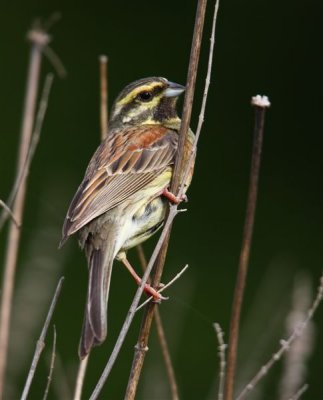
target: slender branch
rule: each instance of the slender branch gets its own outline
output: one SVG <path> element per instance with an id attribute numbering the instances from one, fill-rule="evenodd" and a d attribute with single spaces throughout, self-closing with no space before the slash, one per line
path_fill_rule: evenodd
<path id="1" fill-rule="evenodd" d="M 299 400 L 301 397 L 307 390 L 309 386 L 308 384 L 304 384 L 293 396 L 288 399 L 291 400 Z"/>
<path id="2" fill-rule="evenodd" d="M 53 329 L 53 346 L 51 358 L 49 374 L 48 376 L 46 388 L 44 393 L 43 400 L 46 400 L 48 396 L 50 386 L 51 380 L 52 382 L 52 377 L 54 369 L 55 360 L 56 354 L 56 328 L 54 324 Z"/>
<path id="3" fill-rule="evenodd" d="M 101 134 L 101 141 L 107 136 L 108 132 L 108 81 L 107 77 L 108 65 L 108 58 L 106 55 L 102 55 L 99 57 L 100 73 L 100 112 Z"/>
<path id="4" fill-rule="evenodd" d="M 223 331 L 221 327 L 218 323 L 214 323 L 214 328 L 216 332 L 217 338 L 219 344 L 218 348 L 218 352 L 220 361 L 219 384 L 218 391 L 218 395 L 217 399 L 219 400 L 223 400 L 224 391 L 225 375 L 226 361 L 225 356 L 226 344 L 225 344 L 223 339 L 224 335 Z"/>
<path id="5" fill-rule="evenodd" d="M 35 351 L 32 362 L 26 381 L 21 398 L 21 400 L 26 400 L 29 392 L 30 388 L 36 369 L 41 353 L 45 346 L 45 340 L 48 328 L 55 308 L 62 288 L 63 280 L 64 282 L 64 277 L 61 277 L 56 288 L 49 310 L 44 324 L 41 333 L 37 342 Z"/>
<path id="6" fill-rule="evenodd" d="M 207 72 L 206 76 L 201 108 L 199 115 L 198 123 L 197 128 L 195 134 L 195 142 L 194 140 L 192 151 L 185 169 L 184 172 L 182 181 L 179 192 L 177 196 L 180 198 L 184 191 L 185 182 L 187 181 L 188 175 L 190 170 L 193 166 L 197 149 L 197 145 L 199 140 L 202 129 L 207 101 L 208 93 L 211 79 L 211 75 L 213 67 L 213 59 L 215 43 L 215 36 L 217 19 L 218 15 L 219 5 L 220 0 L 215 1 L 210 40 L 210 46 L 209 51 Z"/>
<path id="7" fill-rule="evenodd" d="M 11 221 L 9 228 L 5 259 L 4 272 L 2 287 L 0 326 L 0 398 L 3 397 L 5 374 L 7 359 L 8 343 L 12 302 L 14 283 L 20 237 L 21 230 Z M 39 79 L 42 54 L 42 48 L 47 45 L 49 38 L 44 32 L 42 35 L 38 35 L 32 42 L 30 53 L 30 59 L 26 90 L 20 141 L 19 148 L 19 154 L 17 164 L 17 176 L 20 176 L 25 166 L 25 161 L 27 158 L 32 135 Z M 18 223 L 21 224 L 23 217 L 23 212 L 27 182 L 25 177 L 21 182 L 12 209 L 14 215 Z M 7 203 L 10 208 L 12 206 Z"/>
<path id="8" fill-rule="evenodd" d="M 269 360 L 257 373 L 245 387 L 237 397 L 236 400 L 241 400 L 245 399 L 247 394 L 254 389 L 254 388 L 259 382 L 268 372 L 277 361 L 279 361 L 282 356 L 291 346 L 295 341 L 295 340 L 301 336 L 308 325 L 309 322 L 313 317 L 318 307 L 323 299 L 323 271 L 320 278 L 320 283 L 317 290 L 316 296 L 310 308 L 307 312 L 306 318 L 297 326 L 293 332 L 288 338 L 287 340 L 280 340 L 280 347 L 277 352 L 273 354 L 273 355 Z"/>
<path id="9" fill-rule="evenodd" d="M 209 82 L 212 66 L 214 42 L 215 28 L 218 6 L 216 1 L 213 22 L 210 47 L 207 77 L 203 97 L 199 128 L 193 146 L 192 151 L 185 166 L 185 146 L 187 141 L 192 109 L 197 71 L 203 30 L 206 8 L 206 0 L 200 0 L 198 3 L 189 65 L 182 117 L 182 121 L 179 134 L 179 138 L 178 151 L 175 163 L 171 186 L 172 193 L 178 193 L 179 198 L 183 194 L 187 176 L 192 169 L 195 158 L 196 148 L 204 118 L 206 100 L 208 92 Z M 151 325 L 154 313 L 155 303 L 150 303 L 147 307 L 144 313 L 130 375 L 126 392 L 125 399 L 130 400 L 134 399 L 142 368 L 147 348 Z M 164 242 L 158 257 L 154 270 L 152 278 L 152 287 L 158 287 L 164 266 L 170 237 L 170 229 Z"/>
<path id="10" fill-rule="evenodd" d="M 8 201 L 9 206 L 12 205 L 16 197 L 18 191 L 21 186 L 23 181 L 27 178 L 29 173 L 30 167 L 32 161 L 39 142 L 42 128 L 45 116 L 47 109 L 49 96 L 51 89 L 54 77 L 53 73 L 48 73 L 46 76 L 43 90 L 37 114 L 35 123 L 35 127 L 31 138 L 27 156 L 23 166 L 17 176 L 10 194 Z M 0 230 L 1 230 L 8 216 L 4 211 L 0 217 Z"/>
<path id="11" fill-rule="evenodd" d="M 4 208 L 4 209 L 8 214 L 9 215 L 16 226 L 18 229 L 20 226 L 17 220 L 16 220 L 14 215 L 10 208 L 0 199 L 0 206 Z M 1 231 L 1 226 L 0 229 Z"/>
<path id="12" fill-rule="evenodd" d="M 73 400 L 81 400 L 81 398 L 84 382 L 86 372 L 89 358 L 89 356 L 86 357 L 80 361 L 79 366 L 76 382 L 75 389 L 74 393 Z"/>
<path id="13" fill-rule="evenodd" d="M 185 265 L 183 269 L 173 277 L 171 281 L 161 287 L 162 288 L 157 291 L 159 293 L 161 293 L 168 288 L 183 275 L 184 272 L 188 269 L 188 265 Z M 149 298 L 145 300 L 142 304 L 137 307 L 136 312 L 138 311 L 154 299 L 153 298 L 151 295 Z M 166 299 L 168 299 L 167 297 Z"/>
<path id="14" fill-rule="evenodd" d="M 43 52 L 44 54 L 52 65 L 55 70 L 57 74 L 60 78 L 64 78 L 67 76 L 67 72 L 62 62 L 58 56 L 50 46 L 46 46 L 45 48 L 44 46 Z"/>
<path id="15" fill-rule="evenodd" d="M 175 374 L 174 368 L 172 362 L 168 345 L 160 313 L 159 309 L 155 307 L 154 315 L 157 333 L 160 345 L 165 366 L 169 384 L 171 393 L 171 400 L 179 400 L 179 396 L 178 387 Z"/>
<path id="16" fill-rule="evenodd" d="M 108 57 L 102 54 L 99 58 L 99 64 L 100 92 L 100 112 L 101 140 L 104 140 L 108 133 L 108 76 L 107 78 Z M 74 395 L 73 400 L 79 400 L 81 399 L 84 382 L 89 359 L 90 354 L 87 357 L 80 361 L 76 381 Z"/>
<path id="17" fill-rule="evenodd" d="M 178 387 L 174 370 L 171 358 L 168 344 L 165 333 L 161 316 L 158 308 L 155 308 L 155 321 L 158 338 L 163 358 L 165 366 L 169 384 L 171 393 L 171 400 L 179 400 Z M 141 243 L 137 248 L 138 257 L 143 271 L 147 268 L 147 262 L 145 254 Z M 137 308 L 137 312 L 143 305 L 143 304 Z"/>
<path id="18" fill-rule="evenodd" d="M 254 223 L 257 199 L 258 185 L 263 137 L 264 127 L 264 121 L 266 108 L 270 105 L 268 100 L 265 96 L 261 98 L 257 96 L 252 99 L 252 105 L 255 106 L 255 117 L 254 138 L 252 154 L 249 189 L 241 251 L 240 256 L 232 309 L 229 336 L 228 358 L 226 374 L 225 391 L 225 400 L 233 400 L 234 381 L 236 364 L 239 330 L 240 318 L 243 299 L 246 282 L 248 267 L 250 250 L 253 232 Z M 255 101 L 260 99 L 263 99 L 263 103 Z"/>

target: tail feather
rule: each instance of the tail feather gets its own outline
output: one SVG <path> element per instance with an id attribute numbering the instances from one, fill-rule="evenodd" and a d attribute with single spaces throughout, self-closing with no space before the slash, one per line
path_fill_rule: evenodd
<path id="1" fill-rule="evenodd" d="M 89 258 L 89 279 L 87 301 L 82 331 L 79 348 L 79 355 L 82 360 L 91 350 L 92 347 L 101 344 L 105 339 L 107 335 L 107 302 L 111 276 L 113 259 L 112 255 L 105 252 L 101 249 L 93 249 Z"/>

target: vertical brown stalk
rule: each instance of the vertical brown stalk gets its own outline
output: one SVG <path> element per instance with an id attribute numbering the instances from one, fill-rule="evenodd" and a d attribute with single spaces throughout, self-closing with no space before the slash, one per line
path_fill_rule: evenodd
<path id="1" fill-rule="evenodd" d="M 268 99 L 264 97 L 257 96 L 252 99 L 252 105 L 255 106 L 255 120 L 253 146 L 250 175 L 249 187 L 243 236 L 239 262 L 238 272 L 236 280 L 232 309 L 229 336 L 226 376 L 224 398 L 226 400 L 233 400 L 234 382 L 238 345 L 240 318 L 243 299 L 247 276 L 250 250 L 253 232 L 254 223 L 257 200 L 258 186 L 264 128 L 264 121 L 266 108 L 270 105 Z"/>
<path id="2" fill-rule="evenodd" d="M 101 141 L 105 139 L 108 134 L 108 57 L 105 55 L 99 55 L 99 70 L 100 92 L 100 133 Z M 80 360 L 78 369 L 74 391 L 73 400 L 80 400 L 82 396 L 83 387 L 89 359 L 90 355 L 89 353 L 84 359 Z"/>
<path id="3" fill-rule="evenodd" d="M 104 55 L 99 56 L 100 78 L 100 114 L 101 136 L 101 141 L 107 136 L 108 132 L 108 81 L 107 77 L 108 71 L 108 57 Z"/>
<path id="4" fill-rule="evenodd" d="M 169 348 L 166 337 L 160 312 L 158 308 L 155 308 L 154 313 L 157 334 L 162 354 L 165 366 L 171 393 L 171 400 L 179 400 L 178 387 L 176 380 L 175 374 L 171 358 Z M 147 262 L 145 254 L 141 243 L 137 248 L 138 257 L 143 270 L 147 269 Z"/>
<path id="5" fill-rule="evenodd" d="M 21 177 L 21 172 L 25 165 L 31 140 L 35 114 L 35 110 L 38 88 L 42 55 L 42 49 L 49 43 L 49 36 L 42 31 L 31 30 L 27 36 L 32 43 L 30 54 L 30 60 L 27 81 L 20 141 L 16 175 Z M 14 284 L 18 252 L 21 231 L 13 221 L 10 221 L 7 245 L 6 250 L 4 272 L 2 287 L 0 326 L 0 398 L 3 397 L 5 374 L 6 367 L 9 335 L 11 310 Z M 27 180 L 27 175 L 21 182 L 12 209 L 13 213 L 20 226 L 22 222 Z"/>
<path id="6" fill-rule="evenodd" d="M 180 179 L 183 168 L 184 152 L 184 148 L 191 117 L 195 86 L 201 44 L 207 0 L 199 0 L 197 8 L 195 24 L 189 65 L 186 90 L 185 94 L 181 126 L 179 136 L 178 152 L 175 164 L 171 187 L 171 191 L 176 194 L 179 189 Z M 156 305 L 151 302 L 146 307 L 143 317 L 138 340 L 125 396 L 125 400 L 134 400 L 147 348 L 151 325 Z M 163 270 L 167 252 L 171 228 L 170 228 L 164 241 L 155 264 L 152 279 L 152 287 L 158 287 Z"/>

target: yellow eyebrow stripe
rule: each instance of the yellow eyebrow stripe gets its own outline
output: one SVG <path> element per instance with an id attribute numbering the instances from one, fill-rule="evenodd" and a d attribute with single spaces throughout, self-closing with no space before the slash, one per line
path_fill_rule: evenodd
<path id="1" fill-rule="evenodd" d="M 150 91 L 154 89 L 156 87 L 160 87 L 164 86 L 160 83 L 156 83 L 158 82 L 147 85 L 143 85 L 136 88 L 131 91 L 128 95 L 117 102 L 117 105 L 123 105 L 128 103 L 138 95 L 138 93 L 139 93 L 143 91 Z"/>

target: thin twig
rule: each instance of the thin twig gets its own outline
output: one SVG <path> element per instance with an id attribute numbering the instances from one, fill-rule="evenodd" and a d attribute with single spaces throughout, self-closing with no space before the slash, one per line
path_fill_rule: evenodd
<path id="1" fill-rule="evenodd" d="M 3 397 L 9 335 L 10 322 L 13 292 L 16 267 L 21 230 L 11 221 L 9 228 L 5 259 L 4 272 L 2 287 L 0 326 L 0 398 Z M 21 131 L 21 137 L 19 147 L 19 154 L 17 164 L 17 176 L 20 176 L 23 170 L 28 153 L 32 135 L 39 79 L 42 54 L 42 48 L 47 45 L 49 38 L 44 32 L 41 37 L 34 40 L 31 47 L 29 69 L 28 73 L 22 124 Z M 26 178 L 22 180 L 13 205 L 12 210 L 18 223 L 22 224 L 23 212 L 27 183 Z M 7 203 L 10 208 L 10 203 Z"/>
<path id="2" fill-rule="evenodd" d="M 56 354 L 56 328 L 54 324 L 53 329 L 53 346 L 51 358 L 49 374 L 47 379 L 47 383 L 43 398 L 43 400 L 46 400 L 48 396 L 50 386 L 54 369 L 55 360 Z"/>
<path id="3" fill-rule="evenodd" d="M 296 339 L 301 336 L 308 325 L 309 322 L 313 317 L 318 307 L 322 301 L 323 297 L 323 271 L 320 278 L 320 283 L 318 287 L 316 296 L 310 308 L 307 312 L 307 316 L 295 329 L 291 335 L 289 336 L 287 340 L 280 340 L 280 347 L 277 352 L 273 354 L 273 355 L 269 360 L 257 373 L 245 387 L 237 397 L 236 400 L 243 400 L 249 392 L 253 390 L 255 386 L 268 372 L 277 361 L 279 361 L 283 354 L 289 349 Z"/>
<path id="4" fill-rule="evenodd" d="M 52 65 L 55 70 L 57 74 L 60 78 L 66 78 L 67 74 L 66 68 L 65 67 L 59 57 L 55 52 L 50 46 L 46 46 L 45 48 L 44 46 L 43 52 L 44 54 Z"/>
<path id="5" fill-rule="evenodd" d="M 101 135 L 101 141 L 107 136 L 108 132 L 108 81 L 107 77 L 108 63 L 108 56 L 104 55 L 99 56 L 100 76 L 100 113 Z"/>
<path id="6" fill-rule="evenodd" d="M 170 354 L 170 352 L 163 325 L 162 319 L 158 308 L 155 308 L 154 315 L 155 319 L 154 319 L 156 326 L 157 334 L 164 362 L 169 384 L 171 395 L 171 400 L 179 400 L 178 387 L 176 379 L 175 373 Z M 140 243 L 137 247 L 138 258 L 144 272 L 147 266 L 147 262 L 143 247 Z M 137 308 L 137 312 L 143 305 L 143 304 Z"/>
<path id="7" fill-rule="evenodd" d="M 210 44 L 208 60 L 208 64 L 203 95 L 201 107 L 199 115 L 197 128 L 195 134 L 195 142 L 194 140 L 192 151 L 187 164 L 186 168 L 184 172 L 182 181 L 178 195 L 180 198 L 183 193 L 186 181 L 190 170 L 193 165 L 195 158 L 198 143 L 204 121 L 205 111 L 207 102 L 209 87 L 210 85 L 213 62 L 214 49 L 215 45 L 215 36 L 217 19 L 218 15 L 219 5 L 220 0 L 215 1 L 210 40 Z"/>
<path id="8" fill-rule="evenodd" d="M 89 359 L 89 356 L 86 357 L 80 361 L 77 376 L 73 400 L 81 400 L 83 387 L 84 383 L 85 376 Z"/>
<path id="9" fill-rule="evenodd" d="M 0 199 L 0 207 L 1 205 L 11 218 L 14 223 L 18 229 L 20 226 L 17 220 L 16 220 L 14 215 L 10 208 Z M 0 229 L 1 231 L 1 226 Z"/>
<path id="10" fill-rule="evenodd" d="M 107 76 L 108 58 L 106 55 L 100 55 L 99 58 L 99 62 L 100 94 L 100 110 L 101 140 L 104 140 L 108 133 L 108 78 Z M 80 361 L 77 376 L 75 387 L 74 395 L 73 400 L 80 400 L 82 396 L 82 392 L 86 373 L 87 368 L 90 354 L 87 357 Z"/>
<path id="11" fill-rule="evenodd" d="M 36 369 L 41 353 L 45 346 L 45 340 L 48 328 L 55 308 L 59 297 L 64 279 L 64 277 L 61 277 L 56 288 L 49 310 L 44 324 L 41 333 L 37 342 L 35 351 L 32 362 L 26 381 L 21 398 L 21 400 L 27 399 L 30 388 Z"/>
<path id="12" fill-rule="evenodd" d="M 226 361 L 225 356 L 226 344 L 225 344 L 223 339 L 224 335 L 223 331 L 221 327 L 218 323 L 214 323 L 214 328 L 216 332 L 217 338 L 219 344 L 218 348 L 218 352 L 220 361 L 219 366 L 220 364 L 219 373 L 219 378 L 218 395 L 217 399 L 219 400 L 223 400 L 224 391 L 225 375 Z"/>
<path id="13" fill-rule="evenodd" d="M 193 167 L 198 139 L 201 131 L 196 133 L 196 137 L 192 149 L 192 154 L 185 161 L 185 154 L 184 149 L 187 141 L 192 109 L 197 71 L 203 30 L 206 7 L 206 0 L 200 0 L 198 3 L 189 65 L 186 89 L 183 108 L 182 119 L 179 135 L 178 153 L 177 153 L 171 185 L 171 193 L 178 193 L 179 198 L 184 192 L 185 183 L 187 182 L 186 178 Z M 138 340 L 132 366 L 125 397 L 126 400 L 133 400 L 135 396 L 146 352 L 150 331 L 152 318 L 154 314 L 155 304 L 151 302 L 147 307 L 143 316 Z M 167 253 L 170 234 L 170 229 L 160 251 L 154 270 L 152 278 L 152 287 L 158 287 L 163 270 Z M 210 77 L 212 66 L 216 18 L 218 6 L 216 3 L 213 21 L 212 34 L 213 39 L 210 44 L 209 58 L 207 78 Z M 208 91 L 209 80 L 206 80 L 201 111 L 202 117 L 200 118 L 201 122 L 199 129 L 201 129 L 204 118 L 205 104 Z"/>
<path id="14" fill-rule="evenodd" d="M 293 396 L 288 399 L 289 400 L 299 400 L 301 397 L 307 390 L 309 386 L 308 384 L 304 384 Z"/>
<path id="15" fill-rule="evenodd" d="M 243 299 L 246 282 L 251 244 L 252 239 L 257 199 L 259 174 L 260 168 L 264 126 L 264 121 L 266 108 L 270 106 L 269 102 L 267 97 L 256 96 L 252 100 L 252 104 L 255 108 L 255 119 L 254 136 L 251 165 L 249 188 L 241 251 L 240 254 L 239 264 L 233 301 L 229 334 L 229 342 L 227 364 L 224 400 L 233 400 L 234 381 L 237 355 L 240 318 Z"/>
<path id="16" fill-rule="evenodd" d="M 174 369 L 165 333 L 161 317 L 159 309 L 155 308 L 154 314 L 154 318 L 156 326 L 157 334 L 161 349 L 164 362 L 167 375 L 170 388 L 171 396 L 171 400 L 179 400 L 179 396 L 178 387 L 177 383 Z"/>
<path id="17" fill-rule="evenodd" d="M 51 89 L 54 77 L 53 73 L 48 73 L 46 76 L 43 90 L 35 122 L 35 127 L 31 138 L 27 156 L 25 160 L 24 164 L 17 176 L 9 197 L 8 202 L 9 205 L 12 205 L 16 197 L 18 191 L 21 186 L 23 181 L 27 178 L 29 173 L 30 167 L 32 161 L 39 142 L 45 115 L 47 109 L 49 96 Z M 0 230 L 1 230 L 8 216 L 5 211 L 0 217 Z"/>
<path id="18" fill-rule="evenodd" d="M 189 267 L 188 264 L 184 266 L 180 272 L 175 275 L 168 283 L 163 286 L 157 291 L 159 294 L 161 293 L 168 288 L 183 275 L 183 274 L 188 268 Z M 145 300 L 142 304 L 137 307 L 136 312 L 138 311 L 146 305 L 153 300 L 153 297 L 151 296 Z"/>
<path id="19" fill-rule="evenodd" d="M 286 400 L 290 398 L 292 394 L 297 393 L 299 389 L 305 382 L 309 367 L 308 361 L 315 347 L 315 333 L 314 322 L 310 321 L 306 330 L 303 334 L 294 344 L 285 355 L 283 361 L 282 372 L 280 377 L 279 388 L 277 395 L 277 399 L 282 400 Z M 289 336 L 294 330 L 299 321 L 305 318 L 313 300 L 312 287 L 309 276 L 304 270 L 296 275 L 292 294 L 291 307 L 285 318 L 285 324 L 286 336 Z"/>

